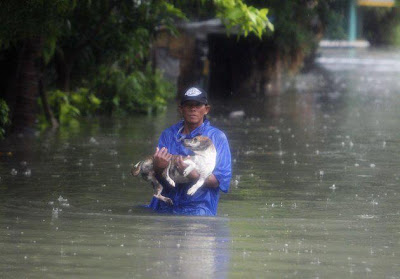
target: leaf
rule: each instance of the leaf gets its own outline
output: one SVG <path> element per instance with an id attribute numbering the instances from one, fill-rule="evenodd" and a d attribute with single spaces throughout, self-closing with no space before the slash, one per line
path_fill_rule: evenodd
<path id="1" fill-rule="evenodd" d="M 118 108 L 119 106 L 120 100 L 119 96 L 114 96 L 113 100 L 112 98 L 112 104 L 113 102 L 114 106 Z"/>
<path id="2" fill-rule="evenodd" d="M 90 94 L 89 97 L 91 103 L 97 106 L 99 106 L 101 104 L 101 100 L 94 95 L 95 94 Z"/>
<path id="3" fill-rule="evenodd" d="M 269 9 L 265 8 L 262 9 L 261 10 L 260 8 L 259 13 L 262 18 L 266 18 L 266 16 L 268 13 Z"/>

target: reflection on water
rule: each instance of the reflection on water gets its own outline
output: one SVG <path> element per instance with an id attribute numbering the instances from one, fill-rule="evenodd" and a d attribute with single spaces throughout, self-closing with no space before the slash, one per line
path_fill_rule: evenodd
<path id="1" fill-rule="evenodd" d="M 197 278 L 199 274 L 208 278 L 218 274 L 218 278 L 224 278 L 227 272 L 227 265 L 229 261 L 229 230 L 225 220 L 220 219 L 216 220 L 203 219 L 193 220 L 168 216 L 162 218 L 151 216 L 118 215 L 109 213 L 63 213 L 61 217 L 49 216 L 45 213 L 40 214 L 39 210 L 34 213 L 19 212 L 19 216 L 12 219 L 5 227 L 4 237 L 6 241 L 2 246 L 2 259 L 1 264 L 2 278 L 47 277 L 63 278 L 67 275 L 73 277 L 108 278 L 114 277 L 121 278 L 143 277 L 148 278 L 170 277 Z"/>
<path id="2" fill-rule="evenodd" d="M 399 204 L 400 124 L 399 96 L 400 82 L 396 68 L 400 63 L 400 56 L 398 52 L 361 51 L 351 52 L 328 50 L 322 53 L 317 69 L 299 76 L 284 85 L 285 91 L 282 95 L 254 101 L 240 100 L 219 103 L 215 101 L 211 121 L 226 132 L 231 144 L 234 174 L 230 193 L 222 196 L 218 218 L 201 218 L 152 214 L 140 206 L 150 201 L 152 189 L 146 182 L 130 177 L 131 163 L 153 152 L 160 132 L 178 119 L 173 104 L 165 115 L 125 119 L 102 119 L 82 124 L 82 129 L 37 135 L 32 138 L 18 138 L 2 143 L 0 163 L 0 278 L 65 278 L 135 278 L 174 277 L 189 278 L 400 278 L 399 256 L 400 208 Z M 389 55 L 392 62 L 386 64 Z"/>

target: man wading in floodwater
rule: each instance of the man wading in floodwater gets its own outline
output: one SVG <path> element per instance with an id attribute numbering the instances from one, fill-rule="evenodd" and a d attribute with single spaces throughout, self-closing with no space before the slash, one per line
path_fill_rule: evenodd
<path id="1" fill-rule="evenodd" d="M 210 112 L 210 107 L 208 103 L 206 93 L 202 90 L 198 88 L 192 87 L 185 92 L 181 99 L 179 110 L 184 119 L 163 131 L 159 139 L 158 147 L 154 155 L 154 167 L 157 178 L 164 187 L 162 195 L 168 197 L 173 201 L 173 206 L 153 197 L 149 207 L 156 211 L 176 214 L 193 215 L 216 216 L 220 191 L 228 192 L 231 176 L 231 155 L 226 135 L 218 129 L 212 126 L 205 116 Z M 203 186 L 199 188 L 193 196 L 187 194 L 188 189 L 199 179 L 199 174 L 195 169 L 187 176 L 191 181 L 190 183 L 178 184 L 173 188 L 161 178 L 161 174 L 167 166 L 172 154 L 185 156 L 194 155 L 191 151 L 184 147 L 182 143 L 184 139 L 191 139 L 199 135 L 206 136 L 210 138 L 215 146 L 217 152 L 216 165 L 214 171 L 206 180 Z M 176 162 L 179 170 L 183 172 L 187 165 L 183 162 L 182 157 L 178 157 Z"/>

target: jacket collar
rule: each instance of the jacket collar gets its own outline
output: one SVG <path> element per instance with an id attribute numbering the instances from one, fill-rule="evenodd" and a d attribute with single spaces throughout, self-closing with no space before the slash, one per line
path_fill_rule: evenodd
<path id="1" fill-rule="evenodd" d="M 184 121 L 182 120 L 178 123 L 177 127 L 176 138 L 177 141 L 181 141 L 184 139 L 190 139 L 203 134 L 206 127 L 207 127 L 211 124 L 210 123 L 208 119 L 205 119 L 203 123 L 189 134 L 182 134 L 182 133 L 184 126 Z"/>

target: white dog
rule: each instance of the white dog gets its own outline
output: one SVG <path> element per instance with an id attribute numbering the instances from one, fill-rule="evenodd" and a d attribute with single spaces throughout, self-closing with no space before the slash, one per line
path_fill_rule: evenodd
<path id="1" fill-rule="evenodd" d="M 190 182 L 187 176 L 194 169 L 198 172 L 200 176 L 197 182 L 188 189 L 188 195 L 193 195 L 204 183 L 207 178 L 211 174 L 215 167 L 216 163 L 216 150 L 214 145 L 209 137 L 202 136 L 198 136 L 191 139 L 186 139 L 183 141 L 183 145 L 194 152 L 195 156 L 184 157 L 183 160 L 189 166 L 184 170 L 183 175 L 179 172 L 175 163 L 175 157 L 179 155 L 174 155 L 170 161 L 168 166 L 164 171 L 162 175 L 171 186 L 174 187 L 176 183 L 185 183 Z M 146 180 L 152 183 L 154 191 L 154 197 L 155 197 L 167 203 L 172 204 L 172 200 L 161 195 L 163 187 L 162 186 L 155 177 L 153 166 L 153 157 L 149 157 L 144 160 L 139 162 L 132 168 L 131 172 L 133 176 L 137 176 L 140 174 Z"/>

